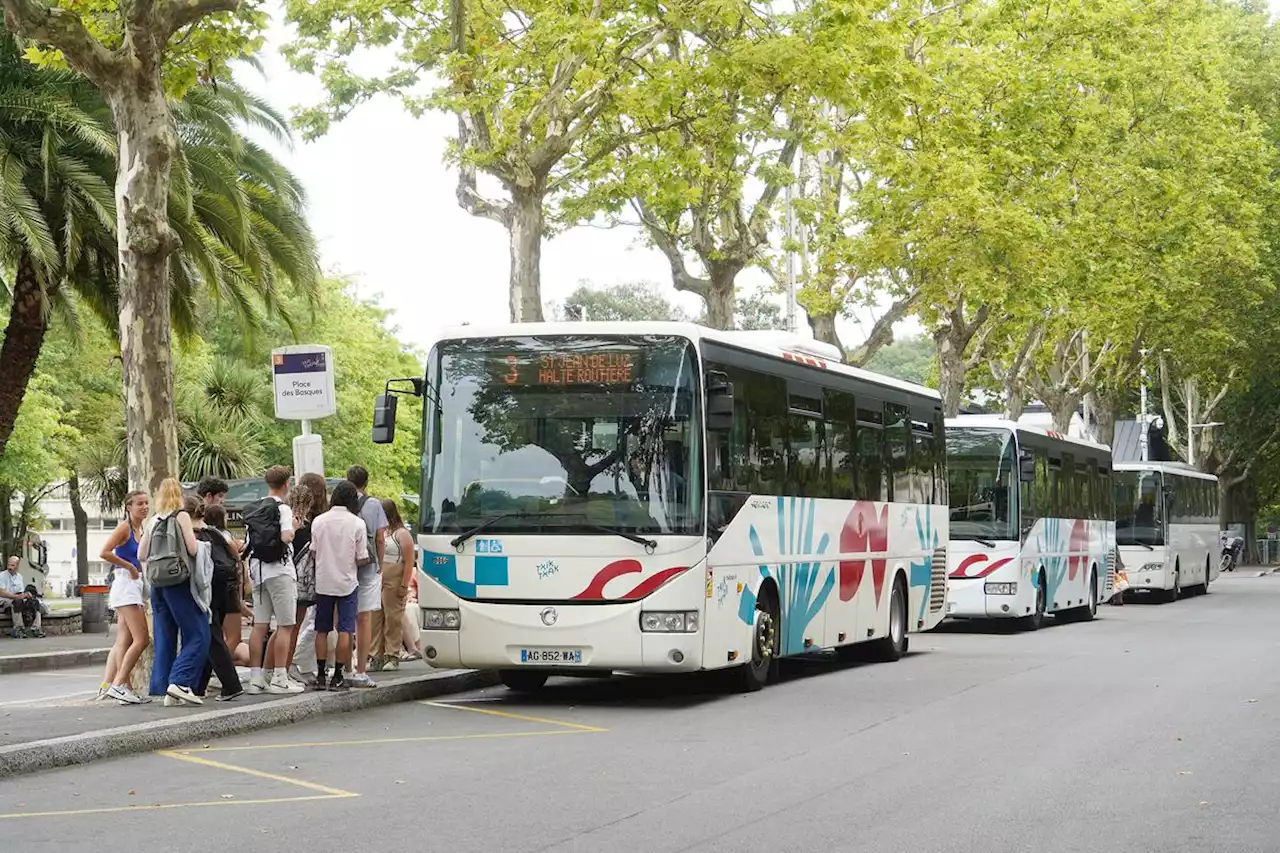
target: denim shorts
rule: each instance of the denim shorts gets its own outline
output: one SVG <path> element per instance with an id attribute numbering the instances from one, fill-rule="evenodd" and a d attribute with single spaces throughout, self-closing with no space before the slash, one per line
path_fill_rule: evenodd
<path id="1" fill-rule="evenodd" d="M 358 588 L 343 596 L 317 594 L 315 608 L 315 630 L 318 635 L 325 635 L 335 629 L 335 610 L 337 615 L 336 630 L 340 633 L 354 634 L 356 630 Z"/>

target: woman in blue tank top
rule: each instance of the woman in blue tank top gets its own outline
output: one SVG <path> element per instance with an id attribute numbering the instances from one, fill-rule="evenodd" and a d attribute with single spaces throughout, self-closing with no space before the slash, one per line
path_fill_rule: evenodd
<path id="1" fill-rule="evenodd" d="M 117 636 L 109 656 L 98 699 L 111 698 L 123 704 L 138 704 L 143 701 L 132 689 L 130 683 L 134 667 L 150 642 L 143 607 L 144 585 L 138 551 L 149 509 L 149 498 L 146 492 L 134 491 L 128 495 L 125 504 L 125 517 L 104 543 L 100 556 L 103 561 L 114 567 L 107 606 L 117 614 Z"/>

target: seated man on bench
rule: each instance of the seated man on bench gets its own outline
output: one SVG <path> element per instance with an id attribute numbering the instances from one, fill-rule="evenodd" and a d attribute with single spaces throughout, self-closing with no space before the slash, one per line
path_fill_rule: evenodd
<path id="1" fill-rule="evenodd" d="M 0 573 L 0 613 L 8 610 L 12 612 L 13 624 L 11 634 L 12 638 L 35 637 L 44 637 L 41 627 L 42 607 L 38 597 L 26 589 L 19 571 L 19 557 L 10 556 L 7 563 L 7 570 Z"/>

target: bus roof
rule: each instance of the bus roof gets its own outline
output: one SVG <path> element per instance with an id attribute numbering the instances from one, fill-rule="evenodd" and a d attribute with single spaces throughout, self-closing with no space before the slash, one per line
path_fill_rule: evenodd
<path id="1" fill-rule="evenodd" d="M 1068 444 L 1072 444 L 1096 450 L 1104 450 L 1110 453 L 1111 448 L 1106 445 L 1071 436 L 1051 430 L 1019 423 L 1008 419 L 1000 415 L 961 415 L 954 418 L 948 418 L 945 423 L 947 428 L 960 427 L 975 427 L 996 428 L 1043 436 Z"/>
<path id="2" fill-rule="evenodd" d="M 936 402 L 941 402 L 940 394 L 933 389 L 844 364 L 838 350 L 831 345 L 779 330 L 728 331 L 713 329 L 692 323 L 663 321 L 623 321 L 595 322 L 570 322 L 534 323 L 450 327 L 440 331 L 436 342 L 495 337 L 517 337 L 543 335 L 667 335 L 684 337 L 696 343 L 705 341 L 794 362 L 928 398 Z"/>
<path id="3" fill-rule="evenodd" d="M 1157 471 L 1195 478 L 1217 481 L 1216 475 L 1201 471 L 1183 462 L 1161 461 L 1128 461 L 1114 463 L 1114 469 L 1118 471 Z"/>

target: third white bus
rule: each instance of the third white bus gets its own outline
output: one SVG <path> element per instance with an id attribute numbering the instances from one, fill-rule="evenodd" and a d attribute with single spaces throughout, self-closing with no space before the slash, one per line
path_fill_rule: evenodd
<path id="1" fill-rule="evenodd" d="M 1215 555 L 1219 545 L 1218 522 L 1218 483 L 1216 477 L 1180 463 L 1164 462 L 1117 463 L 1115 479 L 1116 533 L 1119 552 L 1132 592 L 1148 590 L 1166 601 L 1176 600 L 1184 590 L 1195 593 L 1207 592 L 1208 585 L 1218 577 L 1219 565 Z"/>

